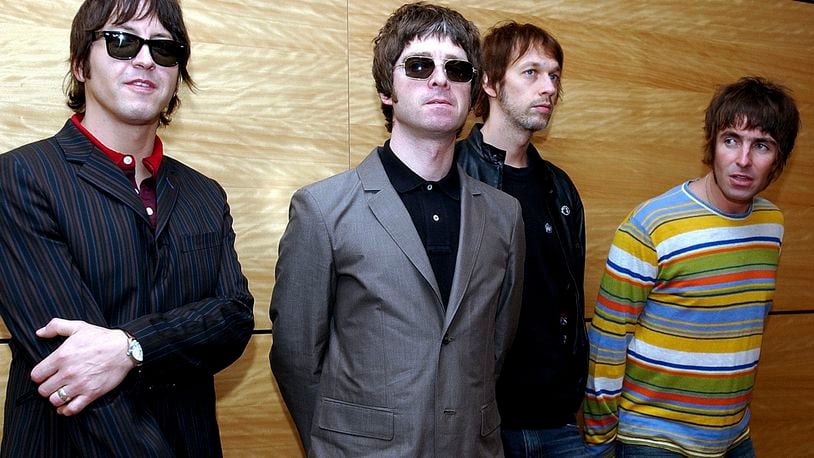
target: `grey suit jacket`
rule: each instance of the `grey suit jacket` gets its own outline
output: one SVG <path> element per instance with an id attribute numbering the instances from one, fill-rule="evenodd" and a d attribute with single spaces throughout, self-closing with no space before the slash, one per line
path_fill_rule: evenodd
<path id="1" fill-rule="evenodd" d="M 389 181 L 376 149 L 356 168 L 296 191 L 291 201 L 290 220 L 280 244 L 270 313 L 273 321 L 272 370 L 309 456 L 503 456 L 499 432 L 500 419 L 495 402 L 495 382 L 505 353 L 513 338 L 520 310 L 525 242 L 521 208 L 515 199 L 461 173 L 461 226 L 457 262 L 449 302 L 445 308 L 428 257 L 407 211 Z"/>

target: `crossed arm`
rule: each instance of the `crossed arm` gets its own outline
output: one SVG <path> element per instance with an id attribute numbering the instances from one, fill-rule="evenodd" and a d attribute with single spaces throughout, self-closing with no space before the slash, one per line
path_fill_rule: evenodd
<path id="1" fill-rule="evenodd" d="M 37 337 L 48 339 L 63 336 L 67 338 L 56 350 L 34 367 L 31 373 L 32 381 L 39 384 L 38 391 L 40 395 L 48 399 L 60 415 L 70 416 L 81 412 L 86 406 L 118 386 L 136 364 L 127 356 L 128 338 L 124 331 L 100 327 L 78 320 L 66 320 L 55 317 L 45 326 L 36 331 Z M 61 387 L 63 396 L 68 398 L 67 403 L 57 392 Z"/>
<path id="2" fill-rule="evenodd" d="M 54 192 L 35 178 L 27 164 L 12 157 L 0 158 L 0 267 L 0 311 L 21 353 L 14 355 L 32 363 L 31 380 L 38 385 L 38 392 L 54 406 L 60 415 L 71 416 L 83 412 L 78 424 L 92 432 L 86 436 L 91 443 L 82 446 L 107 450 L 114 441 L 136 453 L 155 454 L 144 450 L 148 447 L 171 449 L 163 440 L 155 420 L 135 409 L 129 396 L 104 396 L 116 389 L 135 366 L 127 355 L 127 334 L 109 323 L 73 257 L 73 251 L 84 248 L 69 245 L 62 233 L 56 215 Z M 250 336 L 253 323 L 251 297 L 234 252 L 231 218 L 225 205 L 222 228 L 222 246 L 216 287 L 212 296 L 157 313 L 142 316 L 119 326 L 137 337 L 145 349 L 145 370 L 160 372 L 168 367 L 176 371 L 201 371 L 213 374 L 239 357 Z M 121 431 L 133 431 L 124 438 Z M 158 438 L 147 442 L 144 437 Z"/>

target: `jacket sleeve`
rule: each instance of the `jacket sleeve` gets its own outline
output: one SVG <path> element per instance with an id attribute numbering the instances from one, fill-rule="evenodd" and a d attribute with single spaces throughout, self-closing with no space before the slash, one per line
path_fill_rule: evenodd
<path id="1" fill-rule="evenodd" d="M 578 269 L 574 276 L 578 277 L 575 279 L 579 288 L 581 298 L 583 303 L 581 304 L 584 310 L 584 302 L 585 302 L 583 285 L 586 259 L 586 221 L 584 207 L 580 195 L 574 186 L 576 214 L 577 228 L 577 239 L 580 249 L 578 255 L 578 259 L 574 260 L 573 264 Z"/>
<path id="2" fill-rule="evenodd" d="M 275 272 L 276 280 L 271 300 L 270 315 L 273 322 L 273 340 L 270 357 L 271 367 L 283 398 L 295 423 L 305 450 L 310 449 L 310 436 L 323 360 L 329 341 L 329 328 L 334 303 L 336 278 L 330 234 L 317 202 L 307 190 L 299 190 L 292 198 L 289 213 L 289 222 L 279 245 L 279 254 Z"/>
<path id="3" fill-rule="evenodd" d="M 591 452 L 595 454 L 607 453 L 615 440 L 618 426 L 618 412 L 626 366 L 627 346 L 635 331 L 636 324 L 654 284 L 658 271 L 656 252 L 648 233 L 630 217 L 618 228 L 611 246 L 601 284 L 589 333 L 590 349 L 589 370 L 584 407 L 585 438 Z"/>
<path id="4" fill-rule="evenodd" d="M 512 231 L 510 249 L 506 271 L 501 288 L 496 318 L 495 350 L 496 362 L 496 378 L 501 373 L 502 367 L 506 354 L 514 339 L 519 319 L 522 302 L 526 246 L 525 245 L 525 229 L 520 206 L 518 202 L 514 200 L 515 205 L 514 209 L 515 216 Z"/>
<path id="5" fill-rule="evenodd" d="M 95 325 L 107 327 L 107 323 L 72 259 L 71 251 L 58 230 L 47 193 L 37 182 L 27 165 L 7 152 L 8 157 L 0 157 L 0 261 L 0 311 L 18 349 L 13 358 L 21 358 L 25 366 L 32 367 L 58 348 L 64 339 L 39 339 L 34 331 L 54 317 L 85 321 Z M 171 456 L 171 447 L 165 441 L 155 420 L 139 411 L 128 396 L 124 396 L 120 390 L 114 390 L 93 403 L 79 415 L 59 420 L 70 423 L 72 438 L 87 456 L 135 455 L 142 456 Z M 43 423 L 31 423 L 31 427 L 42 427 Z M 29 402 L 48 402 L 43 399 Z"/>
<path id="6" fill-rule="evenodd" d="M 218 202 L 222 202 L 220 218 L 220 251 L 213 262 L 196 263 L 189 278 L 169 278 L 177 286 L 181 285 L 180 294 L 187 294 L 182 285 L 207 277 L 213 269 L 216 273 L 216 283 L 211 295 L 186 303 L 179 299 L 172 299 L 183 304 L 171 308 L 165 312 L 142 315 L 120 327 L 136 337 L 144 351 L 143 372 L 156 378 L 161 378 L 161 374 L 171 377 L 175 374 L 195 372 L 212 375 L 227 367 L 241 356 L 250 338 L 254 326 L 253 313 L 253 298 L 249 291 L 247 279 L 243 275 L 235 248 L 235 234 L 232 227 L 232 219 L 224 190 L 214 183 L 212 192 L 220 193 Z"/>

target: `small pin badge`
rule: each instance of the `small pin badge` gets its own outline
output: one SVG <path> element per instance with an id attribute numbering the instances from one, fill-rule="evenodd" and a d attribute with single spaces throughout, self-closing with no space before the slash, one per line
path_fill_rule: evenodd
<path id="1" fill-rule="evenodd" d="M 561 208 L 561 213 L 566 216 L 570 215 L 570 209 L 567 205 L 563 205 Z"/>
<path id="2" fill-rule="evenodd" d="M 553 232 L 553 228 L 551 224 L 550 223 L 546 223 L 545 225 L 545 229 L 546 233 L 550 233 L 549 234 Z"/>

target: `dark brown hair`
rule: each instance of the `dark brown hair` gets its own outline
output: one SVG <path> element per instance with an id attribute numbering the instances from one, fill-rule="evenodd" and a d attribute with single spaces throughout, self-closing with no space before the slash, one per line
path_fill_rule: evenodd
<path id="1" fill-rule="evenodd" d="M 77 80 L 73 70 L 81 71 L 85 77 L 90 77 L 91 71 L 89 60 L 91 46 L 94 40 L 94 33 L 100 30 L 110 19 L 115 24 L 122 24 L 133 19 L 139 19 L 153 15 L 167 30 L 175 40 L 185 45 L 186 55 L 178 62 L 179 70 L 178 85 L 182 82 L 194 91 L 195 85 L 187 69 L 190 55 L 190 41 L 183 19 L 179 2 L 175 0 L 85 0 L 74 17 L 70 37 L 70 67 L 67 77 L 66 92 L 67 104 L 74 112 L 84 113 L 86 106 L 84 82 Z M 180 106 L 180 100 L 176 92 L 160 116 L 160 124 L 165 126 L 170 123 L 172 114 Z"/>
<path id="2" fill-rule="evenodd" d="M 377 92 L 387 97 L 393 97 L 393 69 L 404 48 L 414 39 L 425 39 L 429 37 L 447 38 L 465 51 L 468 60 L 477 70 L 480 65 L 480 35 L 476 26 L 456 11 L 445 7 L 418 2 L 403 5 L 391 15 L 374 40 L 374 54 L 372 71 L 376 86 Z M 382 103 L 381 107 L 385 118 L 388 132 L 392 131 L 393 107 Z M 480 86 L 474 79 L 471 83 L 471 104 L 475 101 Z"/>
<path id="3" fill-rule="evenodd" d="M 706 111 L 705 120 L 705 151 L 703 163 L 709 166 L 713 166 L 718 133 L 723 129 L 732 127 L 746 129 L 758 129 L 770 135 L 777 142 L 779 151 L 770 176 L 770 182 L 779 177 L 792 152 L 801 123 L 796 103 L 786 88 L 761 77 L 747 76 L 734 83 L 720 87 L 712 99 Z"/>
<path id="4" fill-rule="evenodd" d="M 482 48 L 482 65 L 481 78 L 486 77 L 492 86 L 496 87 L 503 79 L 508 68 L 524 55 L 531 49 L 537 49 L 557 61 L 562 73 L 564 56 L 560 44 L 550 33 L 532 24 L 519 24 L 514 21 L 507 21 L 495 25 L 484 38 Z M 475 115 L 487 120 L 489 113 L 489 95 L 481 91 L 474 105 Z M 558 90 L 557 101 L 562 95 L 560 80 L 558 78 L 556 85 Z"/>

